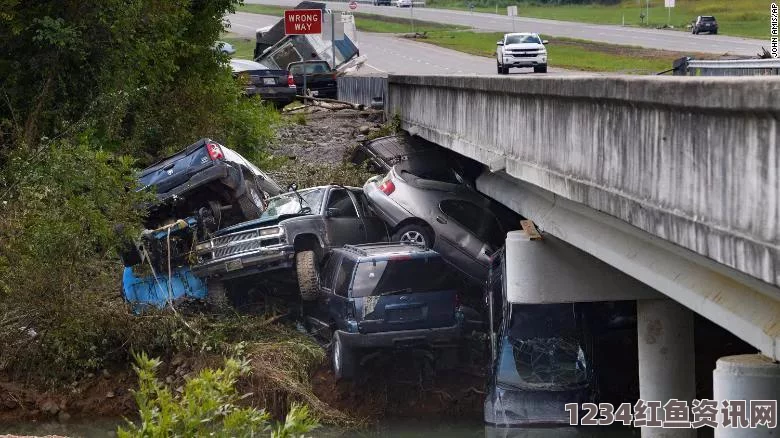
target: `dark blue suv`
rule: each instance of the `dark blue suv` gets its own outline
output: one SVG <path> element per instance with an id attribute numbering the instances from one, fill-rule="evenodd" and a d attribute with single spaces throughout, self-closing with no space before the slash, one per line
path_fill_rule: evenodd
<path id="1" fill-rule="evenodd" d="M 460 336 L 462 316 L 459 311 L 458 289 L 461 284 L 461 276 L 434 251 L 417 245 L 405 243 L 375 243 L 360 245 L 349 245 L 331 252 L 320 274 L 320 292 L 316 303 L 307 310 L 306 322 L 318 333 L 331 336 L 333 366 L 337 379 L 349 379 L 354 375 L 357 359 L 356 350 L 370 348 L 434 347 L 452 346 Z"/>

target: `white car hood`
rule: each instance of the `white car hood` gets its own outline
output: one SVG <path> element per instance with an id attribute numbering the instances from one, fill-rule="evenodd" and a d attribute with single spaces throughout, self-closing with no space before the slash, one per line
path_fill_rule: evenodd
<path id="1" fill-rule="evenodd" d="M 520 44 L 510 44 L 504 46 L 504 50 L 510 50 L 508 51 L 519 50 L 540 50 L 545 48 L 542 44 L 534 43 L 522 43 Z"/>

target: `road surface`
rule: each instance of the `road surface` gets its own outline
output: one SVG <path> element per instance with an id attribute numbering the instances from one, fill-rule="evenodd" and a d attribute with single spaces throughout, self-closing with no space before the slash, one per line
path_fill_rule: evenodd
<path id="1" fill-rule="evenodd" d="M 759 40 L 720 35 L 693 35 L 688 32 L 630 27 L 624 27 L 617 25 L 601 25 L 530 18 L 516 17 L 515 30 L 541 33 L 547 35 L 583 39 L 613 44 L 631 45 L 657 49 L 680 51 L 753 56 L 760 52 L 762 46 L 769 49 L 769 40 Z M 375 6 L 360 3 L 355 12 L 359 12 L 409 18 L 413 12 L 415 19 L 468 26 L 483 31 L 512 32 L 512 18 L 502 15 L 484 13 L 426 8 L 400 8 L 389 6 Z M 247 4 L 256 3 L 295 6 L 300 0 L 245 0 Z M 338 10 L 348 10 L 346 2 L 326 2 L 328 6 Z"/>
<path id="2" fill-rule="evenodd" d="M 366 65 L 359 70 L 359 74 L 482 74 L 496 74 L 496 63 L 494 59 L 475 56 L 428 44 L 405 39 L 386 34 L 359 32 L 357 36 L 360 54 L 367 57 Z M 239 12 L 226 16 L 231 24 L 231 32 L 254 39 L 256 29 L 276 23 L 281 18 L 257 14 Z M 549 70 L 550 74 L 586 74 L 570 70 L 558 69 L 551 66 Z M 533 74 L 533 69 L 511 69 L 512 74 Z"/>

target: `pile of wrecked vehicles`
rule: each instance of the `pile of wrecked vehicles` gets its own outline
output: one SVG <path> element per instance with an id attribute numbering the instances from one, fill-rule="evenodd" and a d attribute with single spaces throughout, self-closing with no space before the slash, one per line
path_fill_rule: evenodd
<path id="1" fill-rule="evenodd" d="M 507 235 L 522 233 L 520 216 L 475 191 L 475 183 L 483 169 L 480 165 L 418 138 L 401 135 L 367 141 L 357 148 L 352 161 L 365 163 L 377 173 L 362 188 L 330 184 L 299 189 L 294 183 L 284 190 L 262 171 L 232 150 L 206 138 L 140 172 L 141 188 L 150 188 L 158 194 L 140 239 L 122 251 L 124 270 L 123 295 L 137 312 L 194 301 L 216 310 L 247 305 L 255 298 L 271 295 L 289 300 L 302 327 L 329 344 L 334 375 L 339 379 L 351 379 L 359 370 L 361 355 L 370 350 L 427 349 L 437 358 L 457 358 L 457 347 L 464 336 L 476 331 L 488 334 L 492 351 L 485 407 L 485 422 L 502 425 L 568 422 L 563 404 L 593 400 L 598 365 L 593 354 L 597 331 L 624 324 L 632 311 L 614 307 L 516 304 L 507 299 L 504 246 Z M 566 245 L 545 235 L 550 249 Z"/>

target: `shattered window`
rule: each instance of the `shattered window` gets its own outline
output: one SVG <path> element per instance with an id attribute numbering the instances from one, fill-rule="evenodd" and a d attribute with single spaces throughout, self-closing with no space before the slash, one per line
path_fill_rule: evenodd
<path id="1" fill-rule="evenodd" d="M 588 383 L 588 366 L 582 342 L 583 337 L 571 304 L 554 305 L 513 306 L 511 325 L 504 338 L 500 361 L 498 378 L 501 383 L 526 389 L 567 389 L 580 387 Z"/>
<path id="2" fill-rule="evenodd" d="M 297 214 L 302 213 L 302 210 L 308 207 L 310 209 L 309 213 L 318 212 L 321 204 L 324 191 L 320 189 L 307 190 L 299 191 L 300 198 L 294 193 L 289 193 L 272 198 L 269 202 L 267 208 L 262 214 L 259 220 L 274 219 L 282 215 Z"/>

